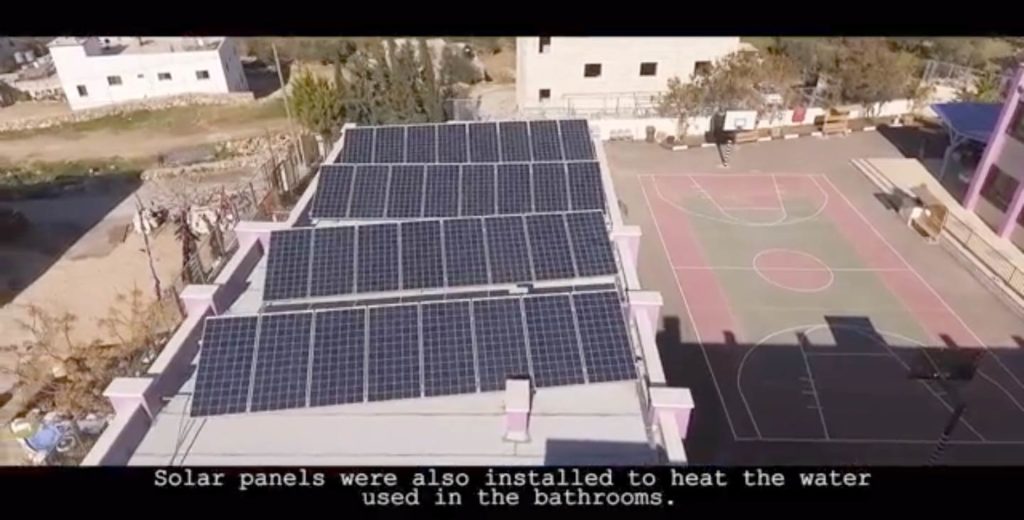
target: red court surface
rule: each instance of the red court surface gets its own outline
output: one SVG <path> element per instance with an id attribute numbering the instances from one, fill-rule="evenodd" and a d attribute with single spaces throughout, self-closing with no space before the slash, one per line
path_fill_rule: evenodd
<path id="1" fill-rule="evenodd" d="M 948 303 L 958 295 L 940 292 L 826 174 L 701 173 L 637 175 L 661 250 L 671 268 L 675 287 L 654 287 L 664 293 L 675 289 L 684 309 L 680 316 L 667 316 L 659 344 L 667 374 L 681 373 L 671 384 L 691 387 L 698 405 L 689 441 L 695 463 L 925 463 L 958 406 L 966 403 L 965 412 L 954 427 L 951 444 L 958 447 L 949 463 L 1024 463 L 1024 353 L 1015 345 L 993 345 L 975 330 L 986 323 L 969 323 Z"/>

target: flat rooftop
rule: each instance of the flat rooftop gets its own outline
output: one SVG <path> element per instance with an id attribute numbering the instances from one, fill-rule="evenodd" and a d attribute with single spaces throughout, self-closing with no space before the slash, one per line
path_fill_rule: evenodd
<path id="1" fill-rule="evenodd" d="M 456 465 L 657 464 L 661 458 L 645 407 L 647 390 L 642 379 L 537 388 L 533 389 L 526 441 L 505 440 L 506 425 L 509 415 L 504 391 L 352 403 L 337 405 L 194 417 L 191 413 L 201 353 L 192 360 L 192 371 L 187 381 L 166 402 L 128 462 L 132 465 Z M 241 293 L 221 316 L 249 315 L 269 312 L 264 306 L 268 256 L 264 253 L 249 273 Z M 607 200 L 616 200 L 610 179 L 605 184 Z M 630 326 L 631 343 L 638 345 L 634 327 Z M 448 300 L 463 298 L 455 293 L 440 296 Z M 572 292 L 572 278 L 562 290 Z M 608 211 L 618 211 L 614 204 Z"/>
<path id="2" fill-rule="evenodd" d="M 207 51 L 217 49 L 224 37 L 113 37 L 107 36 L 98 38 L 102 45 L 109 41 L 101 55 L 140 54 L 152 54 L 182 52 Z M 88 38 L 76 37 L 58 37 L 48 45 L 53 46 L 60 46 L 83 45 Z"/>
<path id="3" fill-rule="evenodd" d="M 133 465 L 447 465 L 648 464 L 656 462 L 656 454 L 644 422 L 636 381 L 538 389 L 535 395 L 530 420 L 528 443 L 503 441 L 505 413 L 503 392 L 425 398 L 196 418 L 188 415 L 194 379 L 185 384 L 160 413 L 128 464 Z"/>

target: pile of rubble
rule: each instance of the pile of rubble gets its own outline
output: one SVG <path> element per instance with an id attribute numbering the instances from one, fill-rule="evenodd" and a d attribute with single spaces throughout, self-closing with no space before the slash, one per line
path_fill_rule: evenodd
<path id="1" fill-rule="evenodd" d="M 152 180 L 173 177 L 182 177 L 192 181 L 200 181 L 205 176 L 211 173 L 233 170 L 249 170 L 254 171 L 271 159 L 271 149 L 265 136 L 229 141 L 216 145 L 215 155 L 225 159 L 180 166 L 173 166 L 153 168 L 142 173 L 143 180 Z M 288 151 L 290 139 L 287 134 L 278 134 L 269 136 L 274 158 L 281 160 Z"/>

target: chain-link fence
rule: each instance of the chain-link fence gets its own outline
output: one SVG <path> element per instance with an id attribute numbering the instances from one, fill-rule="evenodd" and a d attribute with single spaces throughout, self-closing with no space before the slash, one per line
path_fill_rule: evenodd
<path id="1" fill-rule="evenodd" d="M 165 300 L 174 301 L 180 307 L 177 297 L 186 285 L 211 283 L 218 275 L 226 262 L 237 249 L 238 245 L 233 226 L 241 220 L 281 220 L 287 216 L 289 208 L 300 196 L 313 172 L 323 159 L 320 149 L 313 135 L 305 134 L 294 140 L 290 140 L 283 153 L 277 153 L 257 168 L 255 175 L 239 183 L 223 186 L 213 203 L 198 214 L 206 231 L 194 244 L 193 252 L 183 260 L 182 270 L 165 290 Z"/>
<path id="2" fill-rule="evenodd" d="M 922 83 L 926 85 L 943 86 L 960 90 L 972 88 L 975 83 L 977 77 L 981 74 L 980 70 L 952 63 L 933 60 L 927 60 L 924 65 L 922 76 Z"/>

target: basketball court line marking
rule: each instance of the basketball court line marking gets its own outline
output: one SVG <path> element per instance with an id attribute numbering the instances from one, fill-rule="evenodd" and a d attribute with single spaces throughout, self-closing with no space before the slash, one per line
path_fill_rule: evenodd
<path id="1" fill-rule="evenodd" d="M 719 211 L 723 216 L 732 221 L 732 223 L 749 226 L 764 227 L 774 226 L 784 222 L 787 218 L 787 214 L 783 200 L 780 195 L 776 189 L 777 199 L 777 203 L 776 211 L 781 210 L 781 215 L 773 221 L 761 222 L 757 222 L 739 218 L 731 214 L 722 206 L 717 201 L 715 197 L 710 194 L 692 175 L 688 179 L 698 191 L 700 191 Z M 757 190 L 752 190 L 751 193 L 758 193 Z M 772 181 L 774 185 L 774 177 Z"/>
<path id="2" fill-rule="evenodd" d="M 726 176 L 731 177 L 763 177 L 770 175 L 780 177 L 796 177 L 800 178 L 819 177 L 825 176 L 824 174 L 816 173 L 773 173 L 769 174 L 761 173 L 752 173 L 668 173 L 646 174 L 637 174 L 636 177 L 650 177 L 654 178 L 659 177 L 720 177 Z"/>
<path id="3" fill-rule="evenodd" d="M 670 270 L 676 283 L 676 289 L 680 296 L 688 317 L 691 327 L 694 332 L 712 380 L 733 439 L 737 439 L 736 429 L 729 414 L 729 410 L 727 406 L 715 373 L 713 369 L 701 335 L 687 298 L 676 270 Z M 650 214 L 654 223 L 657 235 L 666 259 L 670 261 L 671 257 L 661 229 L 659 221 L 642 180 L 640 183 L 641 191 Z M 652 180 L 657 191 L 658 189 L 656 182 Z"/>
<path id="4" fill-rule="evenodd" d="M 849 306 L 839 307 L 817 306 L 785 306 L 777 304 L 773 305 L 739 305 L 733 304 L 731 308 L 738 309 L 757 310 L 765 312 L 769 312 L 773 311 L 780 312 L 814 311 L 828 312 L 833 311 L 843 313 L 857 312 L 866 313 L 899 313 L 904 315 L 908 312 L 905 307 L 896 306 L 888 307 L 859 307 Z M 921 311 L 933 313 L 946 312 L 943 308 L 931 308 Z M 717 308 L 712 306 L 708 306 L 694 305 L 694 309 Z"/>
<path id="5" fill-rule="evenodd" d="M 720 206 L 720 209 L 730 211 L 779 211 L 780 208 L 776 207 L 768 207 L 766 206 L 762 207 L 756 206 L 746 207 L 742 207 Z"/>
<path id="6" fill-rule="evenodd" d="M 665 196 L 658 185 L 656 175 L 646 175 L 651 177 L 656 196 L 667 204 L 686 214 L 695 218 L 710 220 L 710 221 L 749 227 L 765 227 L 791 225 L 814 220 L 823 213 L 829 202 L 831 196 L 815 181 L 815 186 L 823 196 L 823 200 L 820 205 L 813 213 L 787 221 L 774 224 L 768 223 L 755 223 L 738 220 L 719 208 L 720 213 L 730 218 L 720 218 L 695 212 L 676 203 Z M 668 175 L 668 177 L 686 177 L 695 185 L 694 175 L 682 174 L 680 175 Z M 705 197 L 709 197 L 712 203 L 717 206 L 717 202 L 704 191 Z M 813 179 L 814 175 L 794 175 L 796 177 L 805 177 Z M 646 198 L 648 204 L 650 199 Z M 641 179 L 641 186 L 644 184 Z M 645 177 L 641 175 L 637 177 Z"/>
<path id="7" fill-rule="evenodd" d="M 782 222 L 788 219 L 788 213 L 787 209 L 785 205 L 785 200 L 780 189 L 777 181 L 774 175 L 771 175 L 770 178 L 776 194 L 778 204 L 783 214 L 779 221 Z"/>
<path id="8" fill-rule="evenodd" d="M 759 251 L 752 260 L 752 266 L 754 273 L 758 275 L 764 282 L 784 290 L 801 293 L 813 293 L 822 292 L 832 287 L 835 282 L 835 274 L 827 264 L 816 256 L 802 251 L 782 248 L 770 248 Z M 784 270 L 768 269 L 762 269 L 757 266 L 758 259 L 767 254 L 782 252 L 794 253 L 812 259 L 823 267 L 813 268 L 807 268 L 803 271 L 795 271 L 798 272 L 828 272 L 828 282 L 812 289 L 796 288 L 784 285 L 770 278 L 766 274 L 773 271 L 778 272 L 788 272 Z"/>
<path id="9" fill-rule="evenodd" d="M 1024 385 L 1016 375 L 999 359 L 994 350 L 989 348 L 949 304 L 905 258 L 877 229 L 866 217 L 848 198 L 831 179 L 825 176 L 824 180 L 829 184 L 869 228 L 900 260 L 916 277 L 939 301 L 946 309 L 964 328 L 975 340 L 978 344 L 990 352 L 996 363 L 1024 390 Z M 1010 393 L 1006 394 L 1017 406 L 1024 413 L 1024 407 Z M 983 374 L 979 368 L 978 373 Z M 996 385 L 1001 389 L 1001 385 Z"/>
<path id="10" fill-rule="evenodd" d="M 876 352 L 821 352 L 817 351 L 813 352 L 805 352 L 804 356 L 809 357 L 819 356 L 824 357 L 890 357 L 892 354 Z"/>
<path id="11" fill-rule="evenodd" d="M 712 367 L 700 330 L 697 325 L 687 296 L 683 290 L 676 269 L 672 269 L 673 277 L 687 314 L 690 324 L 697 336 L 698 343 L 707 366 L 732 436 L 736 440 L 752 441 L 763 440 L 785 442 L 907 442 L 935 443 L 934 440 L 911 441 L 874 439 L 860 440 L 834 439 L 783 439 L 763 439 L 755 422 L 755 428 L 758 432 L 759 438 L 741 438 L 737 436 L 735 426 L 729 413 L 729 409 L 724 399 L 717 375 Z M 988 350 L 992 350 L 977 338 L 976 334 L 964 323 L 962 319 L 920 274 L 885 238 L 848 199 L 828 177 L 820 174 L 778 174 L 783 176 L 806 177 L 810 178 L 817 189 L 823 194 L 824 201 L 813 216 L 805 217 L 801 221 L 808 220 L 822 213 L 831 199 L 830 195 L 817 181 L 816 177 L 823 177 L 836 190 L 846 203 L 860 218 L 897 256 L 906 268 L 901 270 L 911 271 L 939 300 L 943 306 L 942 310 L 952 313 L 971 335 Z M 641 192 L 644 198 L 655 225 L 656 231 L 664 253 L 669 258 L 668 248 L 658 219 L 654 212 L 650 197 L 641 181 Z M 654 188 L 657 195 L 662 201 L 686 214 L 706 218 L 706 216 L 695 214 L 665 198 L 656 182 Z M 1019 444 L 1024 445 L 1024 441 L 983 441 L 951 441 L 950 444 Z M 995 360 L 1017 384 L 1023 386 L 1020 381 L 994 353 Z M 926 388 L 949 410 L 949 404 L 933 390 L 930 386 L 925 384 Z M 984 439 L 965 419 L 961 419 L 968 428 L 980 439 Z M 663 175 L 669 177 L 688 176 L 692 180 L 693 175 L 689 174 L 681 175 Z M 638 177 L 651 177 L 654 182 L 658 175 L 639 175 Z M 890 353 L 890 357 L 894 357 L 902 364 L 902 359 Z M 1016 402 L 1012 395 L 1007 396 Z M 745 398 L 741 392 L 741 397 Z"/>
<path id="12" fill-rule="evenodd" d="M 827 440 L 830 436 L 824 415 L 819 395 L 816 389 L 812 371 L 808 361 L 807 354 L 802 344 L 798 343 L 804 365 L 808 376 L 807 380 L 810 386 L 815 401 L 824 436 Z"/>
<path id="13" fill-rule="evenodd" d="M 755 428 L 758 438 L 762 437 L 742 388 L 742 376 L 743 368 L 751 353 L 774 337 L 794 331 L 801 331 L 808 335 L 815 331 L 828 328 L 827 325 L 819 324 L 788 327 L 778 330 L 767 335 L 745 353 L 737 369 L 736 378 L 737 389 Z M 921 348 L 925 347 L 923 343 L 898 333 L 877 329 L 873 331 L 885 337 L 890 336 Z M 954 407 L 947 402 L 925 381 L 917 380 L 930 393 L 950 412 L 954 412 Z M 886 342 L 881 345 L 887 352 L 889 357 L 896 360 L 909 374 L 911 368 L 898 356 Z M 968 421 L 966 417 L 962 416 L 958 420 L 981 440 L 986 440 Z M 859 327 L 844 326 L 843 329 L 859 334 L 864 337 L 870 339 L 866 332 Z M 939 371 L 933 360 L 925 353 L 926 357 L 936 371 Z"/>
<path id="14" fill-rule="evenodd" d="M 865 273 L 888 272 L 900 272 L 909 271 L 906 267 L 884 268 L 839 267 L 818 268 L 796 267 L 784 267 L 756 268 L 752 266 L 734 265 L 736 266 L 685 266 L 673 265 L 672 268 L 682 270 L 694 270 L 751 271 L 755 270 L 766 271 L 823 271 L 828 270 L 839 273 L 844 272 L 861 272 Z"/>

